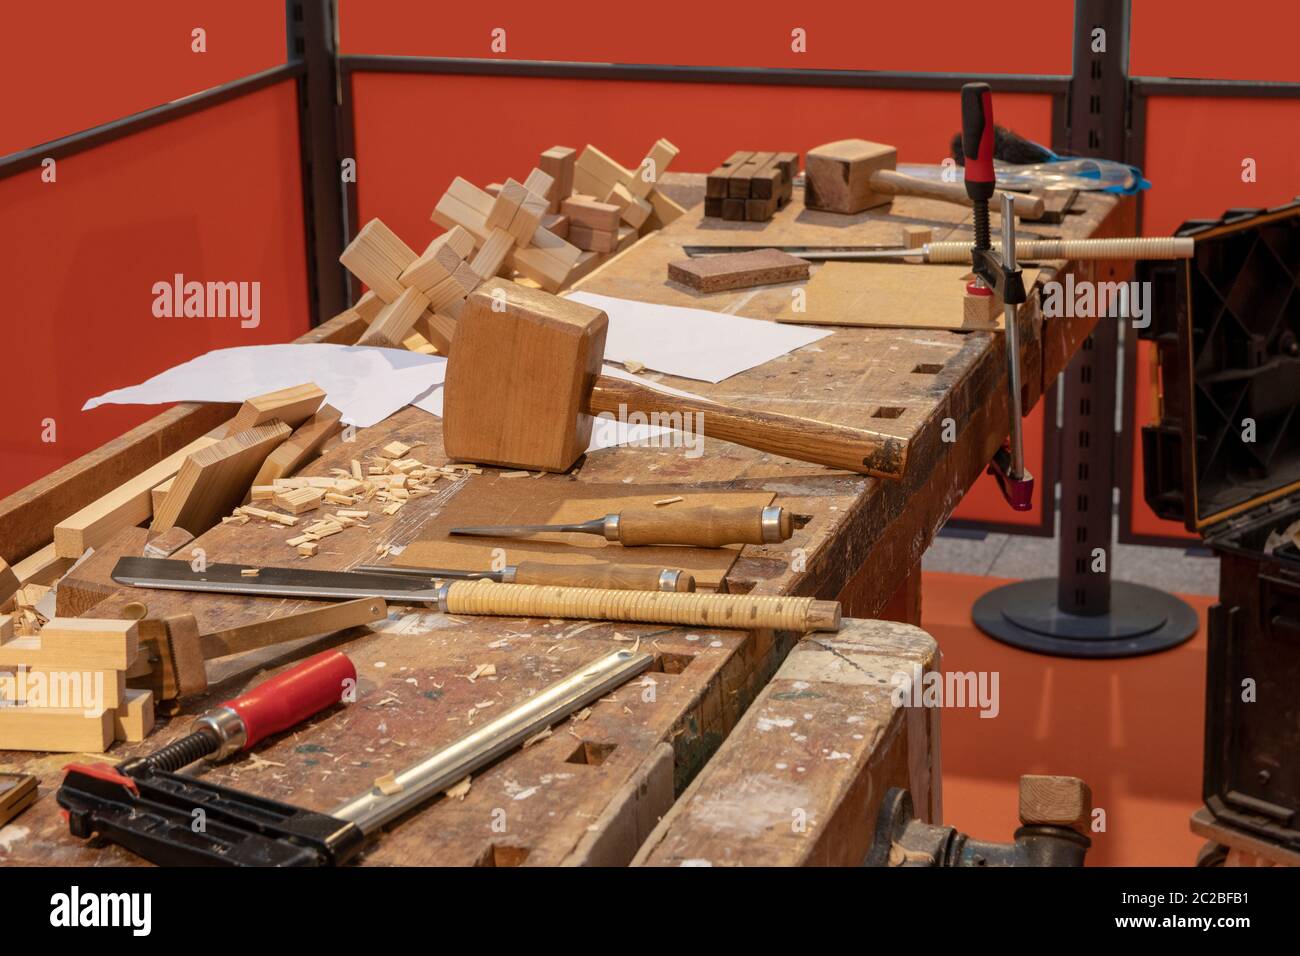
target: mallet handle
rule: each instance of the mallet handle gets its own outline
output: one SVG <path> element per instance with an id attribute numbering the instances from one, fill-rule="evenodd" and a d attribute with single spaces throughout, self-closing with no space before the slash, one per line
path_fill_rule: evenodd
<path id="1" fill-rule="evenodd" d="M 617 416 L 634 412 L 668 414 L 691 413 L 701 416 L 702 435 L 795 459 L 891 479 L 901 479 L 906 462 L 907 442 L 903 439 L 867 430 L 796 417 L 750 410 L 742 411 L 703 399 L 691 399 L 656 391 L 632 382 L 601 375 L 595 381 L 586 409 L 593 414 L 607 412 Z"/>
<path id="2" fill-rule="evenodd" d="M 877 170 L 871 174 L 871 186 L 878 192 L 933 199 L 971 207 L 972 202 L 963 185 L 956 183 L 933 182 L 891 170 Z M 1043 215 L 1044 203 L 1041 197 L 1018 194 L 1012 194 L 1015 214 L 1025 219 L 1038 219 Z M 993 198 L 1000 201 L 1001 191 L 996 191 Z M 966 250 L 969 260 L 969 245 Z"/>
<path id="3" fill-rule="evenodd" d="M 801 632 L 838 630 L 840 626 L 840 602 L 801 597 L 655 592 L 501 584 L 483 580 L 453 582 L 443 587 L 439 604 L 446 613 L 637 622 L 738 629 L 770 629 Z"/>

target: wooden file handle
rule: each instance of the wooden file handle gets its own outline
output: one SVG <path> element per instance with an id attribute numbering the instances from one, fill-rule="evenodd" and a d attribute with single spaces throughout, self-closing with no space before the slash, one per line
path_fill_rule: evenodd
<path id="1" fill-rule="evenodd" d="M 1018 240 L 1014 246 L 1018 261 L 1068 260 L 1088 261 L 1103 260 L 1145 260 L 1191 258 L 1194 253 L 1194 239 L 1190 237 L 1118 237 L 1120 238 L 1068 240 Z M 932 263 L 970 264 L 972 243 L 968 241 L 940 241 L 927 244 L 928 261 Z M 994 241 L 991 248 L 1001 251 L 1001 243 Z"/>
<path id="2" fill-rule="evenodd" d="M 871 185 L 878 192 L 921 197 L 971 206 L 972 202 L 963 185 L 958 183 L 935 182 L 911 176 L 892 170 L 877 170 L 871 174 Z M 1025 219 L 1038 219 L 1043 215 L 1044 205 L 1042 198 L 1024 194 L 1012 193 L 1015 214 Z M 1001 201 L 1001 191 L 997 191 L 989 201 L 992 209 Z"/>
<path id="3" fill-rule="evenodd" d="M 840 603 L 809 598 L 719 594 L 674 594 L 658 592 L 504 584 L 481 580 L 452 582 L 446 585 L 439 604 L 446 613 L 639 622 L 751 630 L 768 629 L 799 632 L 840 630 Z"/>
<path id="4" fill-rule="evenodd" d="M 682 570 L 604 563 L 565 565 L 526 561 L 516 564 L 515 583 L 522 584 L 629 590 L 660 591 L 664 574 L 674 575 L 675 590 L 679 592 L 694 592 L 696 584 L 694 576 Z"/>
<path id="5" fill-rule="evenodd" d="M 618 541 L 625 546 L 664 545 L 683 545 L 712 548 L 735 544 L 753 544 L 776 543 L 790 539 L 793 530 L 790 513 L 784 508 L 771 509 L 770 513 L 776 520 L 770 522 L 765 534 L 763 516 L 767 509 L 754 507 L 705 507 L 624 511 L 618 515 Z"/>
<path id="6" fill-rule="evenodd" d="M 605 376 L 596 378 L 586 409 L 593 414 L 608 412 L 616 416 L 636 411 L 649 414 L 696 413 L 700 434 L 795 459 L 891 479 L 901 479 L 906 462 L 907 444 L 905 440 L 868 430 L 778 414 L 736 409 L 706 400 L 681 397 L 649 389 L 637 383 Z"/>

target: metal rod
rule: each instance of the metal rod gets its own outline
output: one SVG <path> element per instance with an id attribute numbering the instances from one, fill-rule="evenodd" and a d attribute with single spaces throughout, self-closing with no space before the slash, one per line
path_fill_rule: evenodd
<path id="1" fill-rule="evenodd" d="M 595 661 L 545 689 L 490 722 L 397 774 L 388 794 L 375 787 L 335 808 L 330 815 L 354 823 L 368 836 L 430 798 L 442 792 L 520 744 L 645 670 L 653 661 L 653 654 L 621 648 Z"/>
<path id="2" fill-rule="evenodd" d="M 1021 395 L 1020 355 L 1016 304 L 1004 301 L 1005 343 L 1008 355 L 1008 404 L 1010 424 L 1011 479 L 1021 479 L 1024 475 L 1024 461 Z M 1001 207 L 1003 240 L 1002 245 L 1004 267 L 1009 272 L 1016 269 L 1015 222 L 1011 197 L 1004 193 Z"/>

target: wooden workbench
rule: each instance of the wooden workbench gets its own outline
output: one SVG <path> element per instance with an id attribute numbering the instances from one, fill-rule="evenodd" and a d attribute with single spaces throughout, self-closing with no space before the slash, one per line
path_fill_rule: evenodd
<path id="1" fill-rule="evenodd" d="M 585 720 L 566 723 L 541 742 L 478 777 L 464 800 L 446 799 L 401 822 L 367 857 L 367 863 L 408 864 L 627 863 L 658 820 L 725 739 L 799 638 L 792 634 L 498 619 L 453 619 L 412 609 L 377 629 L 316 641 L 321 647 L 345 641 L 361 676 L 360 699 L 239 761 L 206 771 L 215 780 L 324 811 L 622 641 L 638 639 L 657 654 L 656 671 L 599 703 Z M 713 385 L 656 375 L 650 378 L 718 400 L 887 431 L 911 442 L 904 481 L 886 484 L 709 440 L 702 458 L 690 459 L 674 448 L 619 448 L 593 453 L 568 475 L 540 479 L 772 490 L 781 504 L 812 518 L 788 543 L 746 548 L 727 579 L 731 590 L 839 597 L 849 616 L 918 620 L 920 555 L 1007 433 L 1002 337 L 990 333 L 848 329 L 785 357 Z M 891 209 L 846 218 L 807 212 L 797 199 L 770 224 L 701 222 L 700 207 L 616 257 L 578 284 L 591 291 L 670 304 L 701 305 L 763 320 L 772 316 L 789 289 L 719 293 L 704 301 L 666 280 L 666 264 L 685 243 L 744 242 L 893 244 L 903 222 L 928 224 L 944 239 L 967 217 L 961 209 L 929 200 L 898 199 Z M 0 503 L 0 555 L 14 561 L 44 545 L 55 522 L 230 416 L 230 407 L 183 405 Z M 116 848 L 92 852 L 70 839 L 52 797 L 67 756 L 0 753 L 0 767 L 40 773 L 42 796 L 0 844 L 0 862 L 74 864 L 131 862 Z M 123 590 L 90 613 L 110 617 L 131 600 L 146 600 L 151 617 L 190 611 L 203 629 L 265 619 L 306 603 L 232 597 Z M 326 540 L 311 567 L 344 568 L 372 560 L 376 545 L 409 543 L 458 486 L 447 481 L 436 495 L 413 501 L 392 517 Z M 1090 330 L 1093 319 L 1056 319 L 1044 330 L 1033 302 L 1021 314 L 1026 400 L 1035 402 Z M 303 472 L 320 475 L 390 441 L 425 442 L 420 458 L 441 463 L 441 420 L 409 407 L 357 436 L 357 445 L 336 445 Z M 287 563 L 283 528 L 218 526 L 196 540 L 211 561 Z M 1132 203 L 1090 195 L 1058 230 L 1067 237 L 1131 234 Z M 186 709 L 192 712 L 239 692 L 278 660 L 264 651 L 259 660 L 235 659 L 210 668 L 213 691 Z M 347 312 L 306 336 L 309 341 L 353 342 L 363 326 Z M 182 733 L 184 720 L 174 720 L 143 743 L 113 756 L 150 751 Z M 702 177 L 674 177 L 669 189 L 686 202 L 702 193 Z M 496 678 L 467 680 L 479 664 L 495 664 Z M 939 440 L 945 418 L 957 422 L 957 442 Z M 880 408 L 903 409 L 895 418 L 877 417 Z M 900 667 L 915 659 L 914 649 L 898 657 Z"/>

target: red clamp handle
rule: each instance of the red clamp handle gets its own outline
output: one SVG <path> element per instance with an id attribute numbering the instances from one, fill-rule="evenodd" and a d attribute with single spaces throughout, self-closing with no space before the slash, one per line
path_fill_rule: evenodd
<path id="1" fill-rule="evenodd" d="M 292 727 L 341 701 L 350 685 L 355 687 L 356 671 L 352 662 L 342 651 L 332 650 L 313 656 L 285 672 L 260 684 L 240 697 L 224 702 L 220 706 L 234 710 L 243 721 L 245 732 L 244 750 L 250 749 L 266 737 Z"/>
<path id="2" fill-rule="evenodd" d="M 975 200 L 991 198 L 994 192 L 995 177 L 993 164 L 994 146 L 994 125 L 991 95 L 991 89 L 987 83 L 977 82 L 963 85 L 961 93 L 962 113 L 962 147 L 965 160 L 965 185 L 969 197 Z"/>

